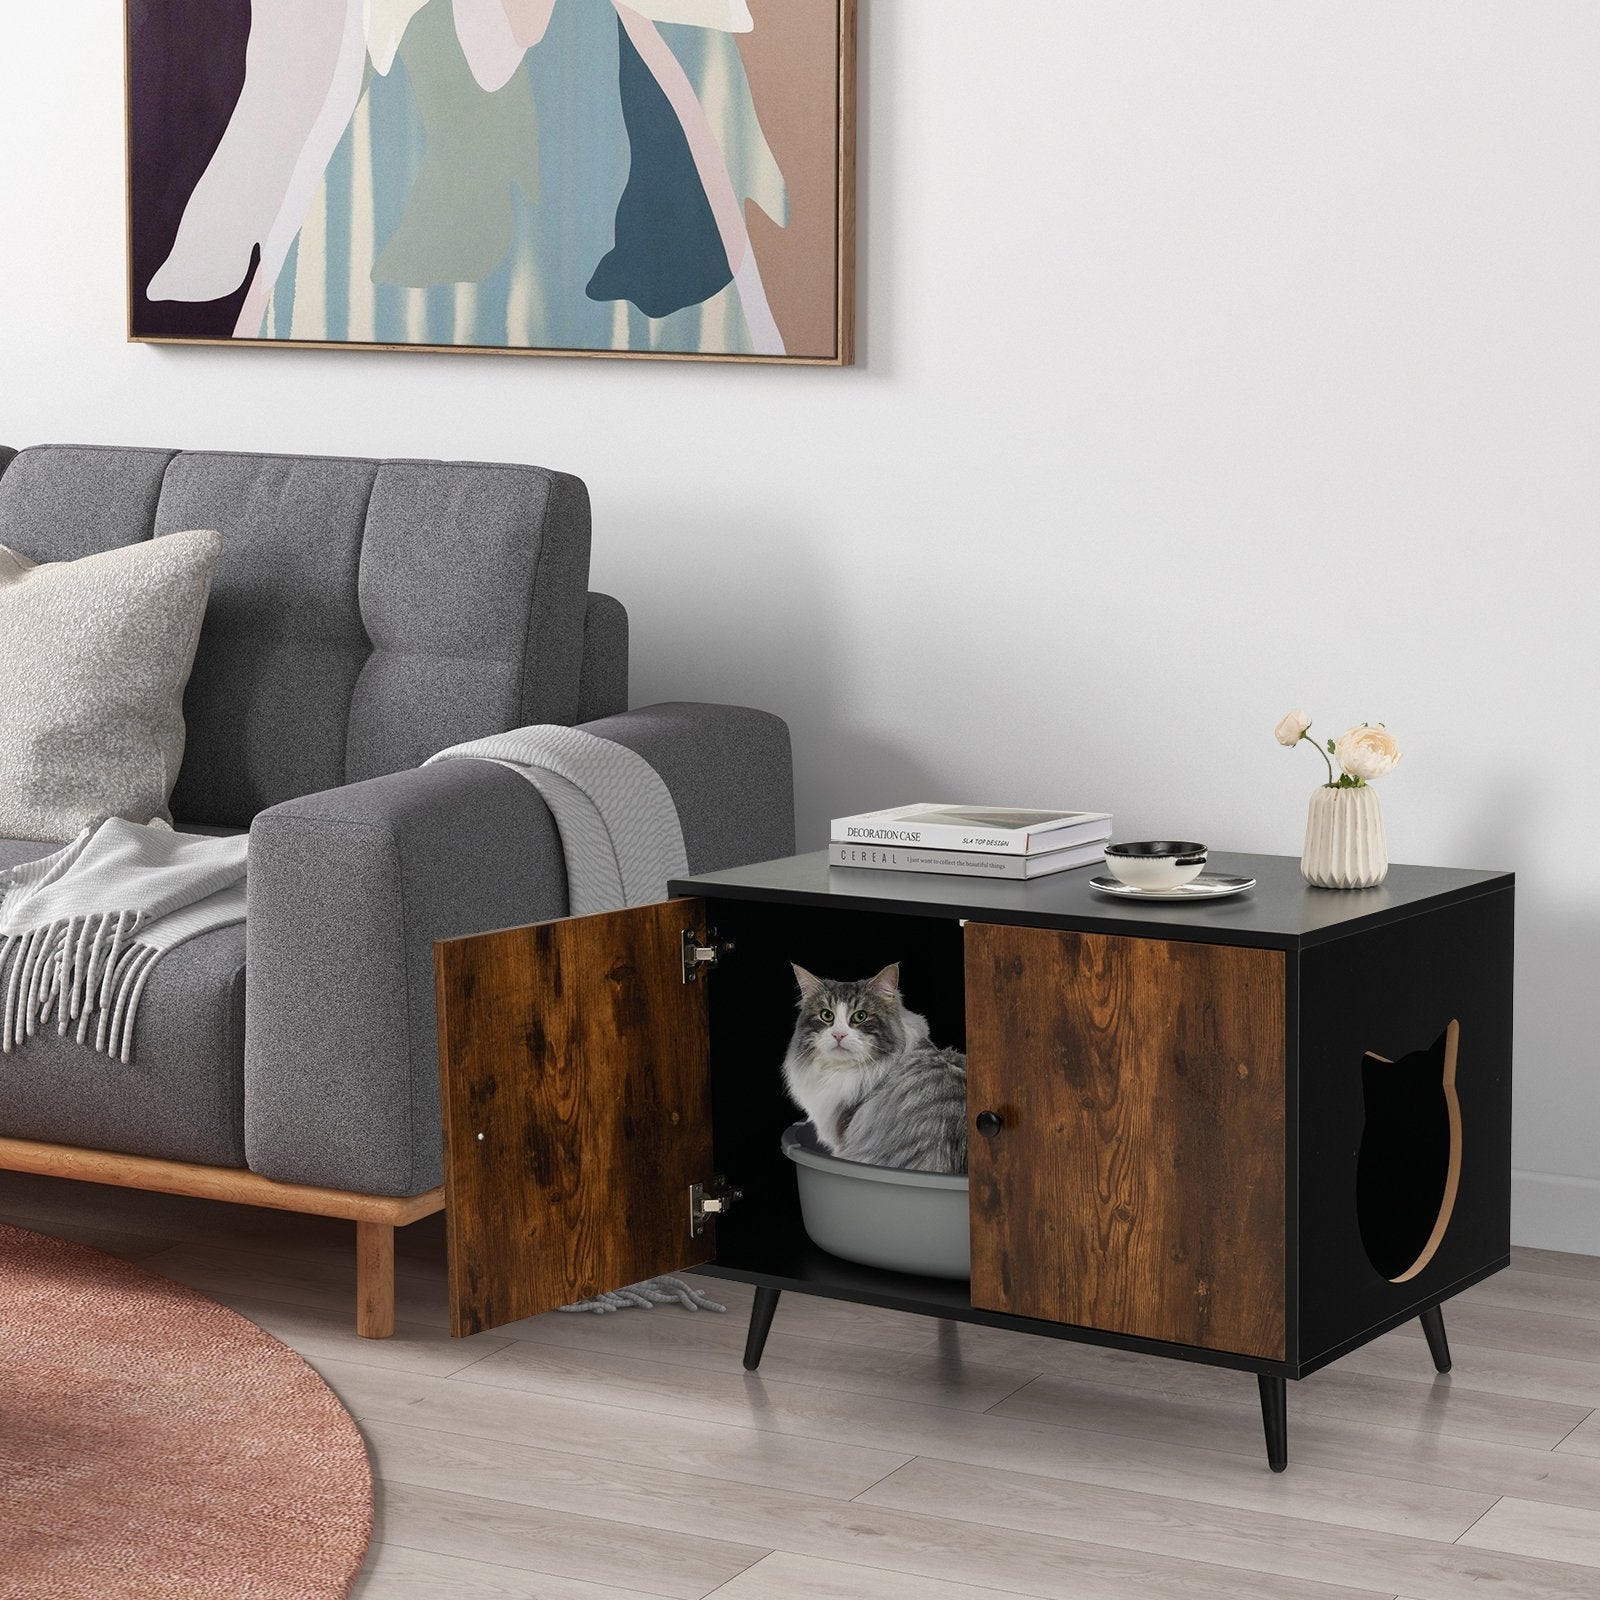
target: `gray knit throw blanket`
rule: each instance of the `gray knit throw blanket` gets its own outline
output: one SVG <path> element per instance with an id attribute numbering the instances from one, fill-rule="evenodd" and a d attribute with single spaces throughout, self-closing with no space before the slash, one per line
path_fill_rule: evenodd
<path id="1" fill-rule="evenodd" d="M 55 854 L 0 872 L 0 1051 L 8 1053 L 48 1025 L 124 1062 L 130 1061 L 140 999 L 155 963 L 162 955 L 197 935 L 244 919 L 247 838 L 188 835 L 113 818 L 87 830 Z M 537 787 L 556 818 L 566 862 L 571 914 L 578 915 L 664 900 L 668 879 L 688 873 L 682 832 L 669 791 L 651 765 L 628 748 L 579 730 L 555 726 L 534 726 L 452 747 L 430 759 L 490 759 L 517 771 Z"/>
<path id="2" fill-rule="evenodd" d="M 244 919 L 247 837 L 200 837 L 112 818 L 82 832 L 60 851 L 0 872 L 0 1050 L 8 1053 L 48 1025 L 126 1063 L 130 1059 L 136 1018 L 146 982 L 158 957 L 197 935 Z"/>
<path id="3" fill-rule="evenodd" d="M 724 1314 L 727 1308 L 677 1276 L 662 1276 L 556 1308 L 562 1312 L 570 1312 L 603 1314 L 628 1309 L 651 1309 L 658 1304 L 676 1304 L 690 1311 L 705 1310 Z"/>
<path id="4" fill-rule="evenodd" d="M 493 761 L 521 774 L 537 788 L 554 818 L 563 844 L 571 916 L 585 915 L 665 900 L 669 879 L 688 875 L 684 840 L 675 805 L 662 778 L 646 760 L 627 747 L 578 729 L 552 725 L 535 725 L 453 746 L 430 758 L 428 763 L 465 758 Z"/>

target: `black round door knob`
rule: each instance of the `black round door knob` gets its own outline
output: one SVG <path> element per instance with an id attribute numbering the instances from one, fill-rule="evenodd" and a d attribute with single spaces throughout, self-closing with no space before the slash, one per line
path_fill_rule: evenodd
<path id="1" fill-rule="evenodd" d="M 1003 1125 L 1003 1119 L 999 1114 L 993 1111 L 986 1110 L 979 1113 L 975 1120 L 975 1126 L 979 1134 L 986 1138 L 993 1138 L 999 1133 Z"/>

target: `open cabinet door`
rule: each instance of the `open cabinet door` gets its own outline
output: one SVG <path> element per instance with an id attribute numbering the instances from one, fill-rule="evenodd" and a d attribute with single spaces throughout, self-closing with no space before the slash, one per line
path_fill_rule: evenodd
<path id="1" fill-rule="evenodd" d="M 704 930 L 704 901 L 685 899 L 439 942 L 436 953 L 452 1333 L 465 1335 L 711 1259 L 713 1233 L 691 1233 L 690 1186 L 712 1186 L 707 984 L 684 976 L 684 934 Z"/>

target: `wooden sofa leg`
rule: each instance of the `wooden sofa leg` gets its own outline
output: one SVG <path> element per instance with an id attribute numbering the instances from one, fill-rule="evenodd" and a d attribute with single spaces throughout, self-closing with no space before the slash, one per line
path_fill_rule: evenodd
<path id="1" fill-rule="evenodd" d="M 386 1338 L 393 1335 L 395 1320 L 395 1228 L 393 1224 L 365 1221 L 356 1221 L 357 1267 L 357 1334 L 365 1338 Z"/>

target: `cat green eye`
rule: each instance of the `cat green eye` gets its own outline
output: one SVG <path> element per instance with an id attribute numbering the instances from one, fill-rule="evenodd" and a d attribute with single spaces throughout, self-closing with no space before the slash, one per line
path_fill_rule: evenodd
<path id="1" fill-rule="evenodd" d="M 831 1023 L 834 1019 L 834 1012 L 828 1008 L 822 1008 L 818 1014 L 819 1020 L 825 1024 Z"/>
<path id="2" fill-rule="evenodd" d="M 867 1020 L 869 1015 L 868 1010 L 861 1009 L 852 1014 L 850 1021 L 853 1025 L 859 1025 Z"/>

